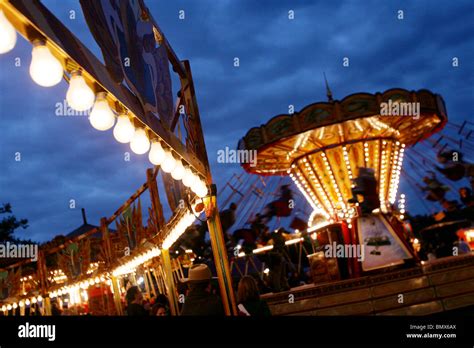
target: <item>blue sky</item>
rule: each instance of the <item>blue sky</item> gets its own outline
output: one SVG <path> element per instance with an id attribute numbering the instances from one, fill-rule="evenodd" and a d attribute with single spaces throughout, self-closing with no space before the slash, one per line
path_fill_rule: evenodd
<path id="1" fill-rule="evenodd" d="M 298 110 L 310 103 L 326 99 L 322 72 L 326 73 L 335 98 L 341 99 L 346 95 L 357 92 L 374 92 L 396 87 L 411 89 L 427 88 L 442 95 L 446 102 L 449 119 L 458 124 L 472 116 L 474 100 L 474 5 L 473 1 L 297 1 L 266 1 L 220 0 L 158 1 L 144 0 L 180 58 L 190 60 L 200 109 L 208 152 L 215 180 L 220 187 L 233 172 L 240 170 L 235 164 L 217 164 L 217 151 L 228 146 L 233 148 L 249 128 L 262 124 L 276 114 L 286 113 L 290 103 Z M 31 226 L 16 235 L 44 241 L 56 235 L 68 233 L 81 224 L 80 206 L 87 209 L 89 223 L 97 224 L 101 216 L 108 216 L 145 181 L 145 169 L 150 166 L 146 157 L 133 155 L 131 162 L 123 162 L 123 154 L 129 147 L 114 141 L 111 131 L 104 133 L 93 130 L 86 117 L 57 117 L 54 113 L 56 103 L 63 100 L 67 89 L 65 81 L 50 89 L 37 86 L 29 77 L 28 68 L 31 58 L 31 45 L 20 37 L 14 50 L 0 57 L 0 202 L 10 202 L 17 217 L 28 218 Z M 78 2 L 71 0 L 48 0 L 43 2 L 71 31 L 98 55 L 99 51 L 86 25 Z M 452 57 L 459 57 L 459 67 L 452 68 Z M 342 67 L 343 57 L 350 58 L 350 67 Z M 78 13 L 75 21 L 68 18 L 71 9 Z M 69 209 L 69 199 L 76 199 L 76 209 Z M 397 10 L 404 10 L 404 20 L 397 19 Z M 15 68 L 13 60 L 21 57 L 22 65 Z M 21 151 L 22 161 L 16 162 L 13 155 Z M 241 60 L 237 69 L 232 64 L 235 56 Z M 185 10 L 185 20 L 178 19 L 179 10 Z M 293 20 L 287 19 L 290 9 L 296 14 Z M 415 201 L 412 208 L 419 209 Z"/>

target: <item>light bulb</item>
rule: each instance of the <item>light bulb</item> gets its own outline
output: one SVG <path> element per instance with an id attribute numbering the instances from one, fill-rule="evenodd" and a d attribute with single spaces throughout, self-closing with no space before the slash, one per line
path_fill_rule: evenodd
<path id="1" fill-rule="evenodd" d="M 116 140 L 121 143 L 129 143 L 132 139 L 134 135 L 135 131 L 135 128 L 127 115 L 121 114 L 123 115 L 118 116 L 116 125 L 115 126 L 113 132 L 113 134 Z"/>
<path id="2" fill-rule="evenodd" d="M 145 153 L 149 150 L 150 146 L 150 142 L 144 129 L 140 128 L 135 130 L 135 132 L 130 144 L 130 146 L 133 152 L 140 155 Z"/>
<path id="3" fill-rule="evenodd" d="M 199 192 L 199 187 L 201 184 L 201 180 L 199 176 L 195 174 L 193 174 L 193 180 L 190 187 L 193 192 L 197 194 L 198 190 Z"/>
<path id="4" fill-rule="evenodd" d="M 194 181 L 194 175 L 189 167 L 186 167 L 185 170 L 185 172 L 182 180 L 183 184 L 187 187 L 191 187 Z"/>
<path id="5" fill-rule="evenodd" d="M 161 142 L 156 141 L 151 144 L 151 148 L 149 154 L 149 159 L 152 164 L 156 165 L 160 165 L 164 160 L 166 156 L 166 154 L 160 143 Z"/>
<path id="6" fill-rule="evenodd" d="M 89 117 L 89 121 L 94 128 L 101 131 L 105 131 L 109 129 L 114 126 L 115 118 L 113 112 L 110 107 L 106 99 L 106 94 L 107 93 L 103 92 L 98 93 L 92 110 Z"/>
<path id="7" fill-rule="evenodd" d="M 12 25 L 8 20 L 4 14 L 2 10 L 0 10 L 0 54 L 6 53 L 13 49 L 16 43 L 17 36 L 15 28 Z"/>
<path id="8" fill-rule="evenodd" d="M 174 169 L 171 173 L 172 178 L 176 180 L 180 180 L 183 179 L 185 172 L 184 167 L 182 164 L 181 160 L 177 160 L 176 163 L 176 165 Z"/>
<path id="9" fill-rule="evenodd" d="M 77 111 L 84 111 L 88 110 L 93 106 L 95 97 L 94 93 L 90 87 L 86 83 L 83 77 L 79 71 L 73 71 L 69 83 L 69 87 L 66 95 L 66 99 L 69 105 L 72 108 Z"/>
<path id="10" fill-rule="evenodd" d="M 201 181 L 198 185 L 196 193 L 198 197 L 202 198 L 206 196 L 208 192 L 208 189 L 206 185 L 202 182 Z"/>
<path id="11" fill-rule="evenodd" d="M 38 40 L 33 42 L 32 59 L 29 70 L 32 78 L 38 85 L 45 87 L 50 87 L 56 85 L 62 80 L 63 74 L 63 68 L 59 60 L 54 57 L 44 42 Z"/>
<path id="12" fill-rule="evenodd" d="M 176 166 L 177 163 L 172 154 L 170 151 L 164 151 L 166 152 L 165 157 L 162 164 L 161 165 L 161 169 L 166 173 L 171 173 Z"/>

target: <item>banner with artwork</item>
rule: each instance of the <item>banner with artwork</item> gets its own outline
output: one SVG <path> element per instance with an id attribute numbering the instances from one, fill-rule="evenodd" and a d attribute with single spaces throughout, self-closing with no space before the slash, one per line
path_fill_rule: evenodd
<path id="1" fill-rule="evenodd" d="M 121 83 L 125 80 L 127 86 L 139 100 L 146 113 L 151 113 L 160 119 L 163 125 L 168 128 L 174 113 L 173 106 L 172 87 L 166 47 L 158 42 L 157 32 L 152 22 L 148 17 L 148 10 L 142 1 L 130 1 L 108 0 L 101 1 L 89 0 L 80 0 L 81 6 L 90 30 L 102 52 L 107 69 L 117 83 Z"/>
<path id="2" fill-rule="evenodd" d="M 364 248 L 364 257 L 362 261 L 362 267 L 363 271 L 369 271 L 381 268 L 403 264 L 405 259 L 413 258 L 410 253 L 393 229 L 382 215 L 369 215 L 358 218 L 357 226 L 359 242 Z"/>

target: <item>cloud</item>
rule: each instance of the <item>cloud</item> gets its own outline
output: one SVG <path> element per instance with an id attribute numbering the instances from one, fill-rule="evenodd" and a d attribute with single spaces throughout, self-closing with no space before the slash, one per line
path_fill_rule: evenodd
<path id="1" fill-rule="evenodd" d="M 217 164 L 216 152 L 226 146 L 234 147 L 247 130 L 266 122 L 275 115 L 288 112 L 288 105 L 293 104 L 297 110 L 309 104 L 326 98 L 322 71 L 326 73 L 336 99 L 357 92 L 374 92 L 396 87 L 411 89 L 427 88 L 441 94 L 446 101 L 450 119 L 458 123 L 470 116 L 469 108 L 474 102 L 472 92 L 474 51 L 473 26 L 473 1 L 438 1 L 434 4 L 426 0 L 414 2 L 396 1 L 343 1 L 325 2 L 303 1 L 188 1 L 147 1 L 150 10 L 180 58 L 190 60 L 214 179 L 221 188 L 233 172 L 241 170 L 238 165 Z M 150 166 L 145 156 L 132 156 L 132 162 L 124 162 L 123 154 L 129 147 L 116 143 L 111 133 L 92 130 L 86 118 L 58 117 L 54 115 L 54 104 L 63 100 L 67 87 L 65 83 L 50 89 L 41 88 L 33 83 L 28 74 L 28 65 L 31 58 L 31 45 L 20 39 L 13 52 L 0 56 L 0 146 L 1 170 L 0 184 L 2 202 L 11 202 L 16 216 L 30 219 L 30 227 L 18 235 L 46 241 L 58 233 L 67 233 L 81 224 L 80 209 L 69 209 L 69 200 L 75 198 L 79 207 L 86 206 L 90 223 L 98 224 L 100 217 L 109 215 L 146 180 L 145 169 Z M 45 0 L 45 4 L 59 19 L 101 59 L 100 52 L 86 25 L 78 3 L 71 1 Z M 460 66 L 454 69 L 451 64 L 453 56 L 459 58 Z M 14 68 L 14 57 L 22 58 L 22 67 Z M 350 57 L 350 65 L 347 69 L 341 65 L 344 57 Z M 14 161 L 14 152 L 22 152 L 22 162 Z M 295 10 L 295 20 L 288 20 L 288 10 Z M 404 10 L 404 20 L 396 19 L 399 9 Z M 186 20 L 179 20 L 179 10 L 185 10 Z M 240 58 L 240 67 L 233 67 L 234 57 Z M 76 19 L 70 20 L 70 10 L 76 10 Z"/>

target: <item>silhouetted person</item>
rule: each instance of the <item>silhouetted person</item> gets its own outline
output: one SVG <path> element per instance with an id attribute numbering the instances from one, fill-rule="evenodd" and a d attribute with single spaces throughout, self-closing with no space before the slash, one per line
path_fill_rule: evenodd
<path id="1" fill-rule="evenodd" d="M 279 197 L 277 200 L 270 203 L 266 206 L 264 212 L 261 216 L 263 222 L 267 223 L 275 216 L 281 217 L 282 216 L 290 216 L 292 209 L 290 206 L 293 199 L 293 193 L 289 185 L 282 185 L 280 188 L 280 192 Z"/>
<path id="2" fill-rule="evenodd" d="M 374 170 L 371 168 L 359 167 L 358 177 L 353 180 L 355 185 L 352 189 L 352 193 L 353 197 L 349 201 L 350 203 L 360 203 L 362 213 L 371 213 L 372 211 L 380 206 L 380 202 L 379 197 L 377 193 L 377 181 L 375 177 Z M 363 197 L 363 201 L 359 202 L 357 196 L 359 195 Z"/>
<path id="3" fill-rule="evenodd" d="M 473 207 L 474 205 L 474 197 L 470 189 L 466 187 L 463 187 L 459 189 L 459 191 L 460 199 L 465 206 L 468 207 Z"/>
<path id="4" fill-rule="evenodd" d="M 137 286 L 133 286 L 128 289 L 126 296 L 127 304 L 128 304 L 127 309 L 127 315 L 130 316 L 147 316 L 148 314 L 143 305 L 143 296 L 140 290 Z"/>
<path id="5" fill-rule="evenodd" d="M 273 233 L 272 232 L 273 248 L 268 254 L 269 262 L 269 278 L 270 286 L 273 292 L 285 291 L 290 289 L 287 276 L 288 272 L 288 264 L 287 260 L 285 256 L 286 252 L 285 247 L 285 239 L 283 235 L 284 230 L 285 229 L 281 228 Z"/>
<path id="6" fill-rule="evenodd" d="M 267 304 L 263 299 L 261 301 L 257 283 L 254 278 L 250 276 L 244 276 L 240 281 L 238 285 L 238 304 L 239 314 L 247 316 L 271 316 L 271 313 Z"/>
<path id="7" fill-rule="evenodd" d="M 189 274 L 186 280 L 189 290 L 184 302 L 183 309 L 182 307 L 181 315 L 186 316 L 221 316 L 225 315 L 224 308 L 220 297 L 212 293 L 211 284 L 212 275 L 208 266 L 204 264 L 194 264 L 189 270 Z"/>

